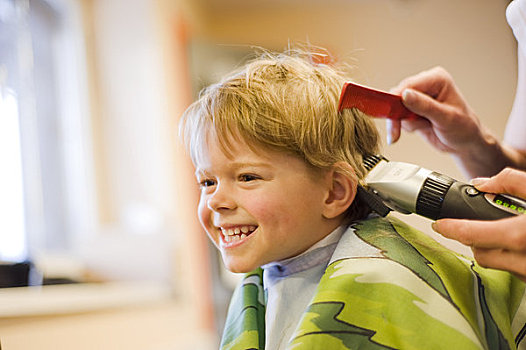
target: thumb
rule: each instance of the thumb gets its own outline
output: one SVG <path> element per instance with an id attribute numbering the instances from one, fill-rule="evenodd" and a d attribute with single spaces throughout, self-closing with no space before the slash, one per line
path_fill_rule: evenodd
<path id="1" fill-rule="evenodd" d="M 490 178 L 476 178 L 471 181 L 471 184 L 481 191 L 495 193 L 502 193 L 511 195 L 522 198 L 526 198 L 526 186 L 524 185 L 526 182 L 526 172 L 521 171 L 509 168 L 506 168 L 496 175 Z"/>

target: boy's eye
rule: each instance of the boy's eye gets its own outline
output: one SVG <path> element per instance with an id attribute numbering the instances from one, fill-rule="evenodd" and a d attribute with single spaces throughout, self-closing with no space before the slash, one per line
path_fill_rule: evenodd
<path id="1" fill-rule="evenodd" d="M 202 188 L 205 188 L 210 187 L 215 185 L 215 181 L 210 179 L 204 179 L 199 182 L 199 186 Z"/>
<path id="2" fill-rule="evenodd" d="M 239 176 L 239 180 L 243 182 L 248 182 L 260 179 L 260 177 L 256 175 L 250 174 L 242 174 Z"/>

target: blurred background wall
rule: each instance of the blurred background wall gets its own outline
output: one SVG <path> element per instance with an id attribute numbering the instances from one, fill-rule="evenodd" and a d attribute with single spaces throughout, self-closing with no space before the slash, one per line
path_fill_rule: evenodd
<path id="1" fill-rule="evenodd" d="M 407 76 L 439 64 L 449 70 L 484 124 L 501 137 L 513 99 L 516 81 L 516 43 L 506 22 L 505 9 L 509 1 L 497 0 L 241 0 L 0 0 L 0 51 L 12 53 L 1 60 L 0 80 L 3 96 L 14 90 L 18 100 L 22 140 L 21 155 L 24 170 L 25 232 L 20 256 L 32 259 L 47 277 L 65 277 L 82 282 L 132 282 L 136 292 L 128 302 L 99 303 L 90 312 L 88 306 L 65 309 L 52 302 L 40 311 L 11 312 L 7 304 L 24 293 L 0 290 L 0 339 L 7 349 L 50 348 L 136 348 L 167 349 L 184 348 L 195 339 L 195 348 L 215 348 L 232 286 L 232 275 L 226 274 L 195 218 L 197 195 L 193 170 L 177 138 L 177 120 L 200 89 L 242 63 L 256 46 L 279 51 L 299 42 L 325 47 L 338 59 L 351 64 L 354 81 L 387 90 Z M 390 159 L 410 162 L 464 179 L 449 157 L 434 150 L 415 135 L 404 134 L 397 144 L 384 147 L 384 154 Z M 406 220 L 441 241 L 430 230 L 430 221 L 410 216 Z M 42 161 L 51 142 L 57 165 Z M 133 318 L 132 334 L 114 325 Z M 42 29 L 33 23 L 49 23 L 49 36 L 41 37 Z M 56 344 L 56 334 L 66 326 L 61 347 Z M 468 249 L 452 242 L 444 243 L 469 255 Z M 47 21 L 36 21 L 34 11 L 42 10 Z M 54 100 L 55 110 L 43 106 L 42 100 Z M 45 68 L 27 62 L 53 62 Z M 63 208 L 56 213 L 48 209 L 58 204 Z M 385 136 L 383 121 L 377 121 L 378 127 Z M 68 290 L 64 300 L 79 292 Z M 51 78 L 40 77 L 42 71 L 48 72 Z M 91 337 L 80 330 L 88 327 Z M 47 56 L 41 53 L 43 48 L 49 48 Z"/>

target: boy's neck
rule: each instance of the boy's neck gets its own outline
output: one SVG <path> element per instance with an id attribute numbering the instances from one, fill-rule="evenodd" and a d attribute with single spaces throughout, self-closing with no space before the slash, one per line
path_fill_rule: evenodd
<path id="1" fill-rule="evenodd" d="M 302 271 L 306 270 L 321 264 L 326 265 L 333 253 L 335 248 L 347 226 L 348 225 L 341 225 L 339 226 L 310 247 L 305 251 L 293 257 L 263 265 L 262 268 L 269 274 L 275 277 L 283 277 Z"/>

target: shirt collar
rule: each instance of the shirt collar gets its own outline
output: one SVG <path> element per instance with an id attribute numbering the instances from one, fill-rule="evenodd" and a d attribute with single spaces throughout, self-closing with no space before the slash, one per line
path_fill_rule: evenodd
<path id="1" fill-rule="evenodd" d="M 329 261 L 335 249 L 338 242 L 347 226 L 343 225 L 337 228 L 325 237 L 316 243 L 304 252 L 294 257 L 264 265 L 262 267 L 269 278 L 276 278 L 285 277 L 311 268 L 322 264 L 326 265 Z"/>

